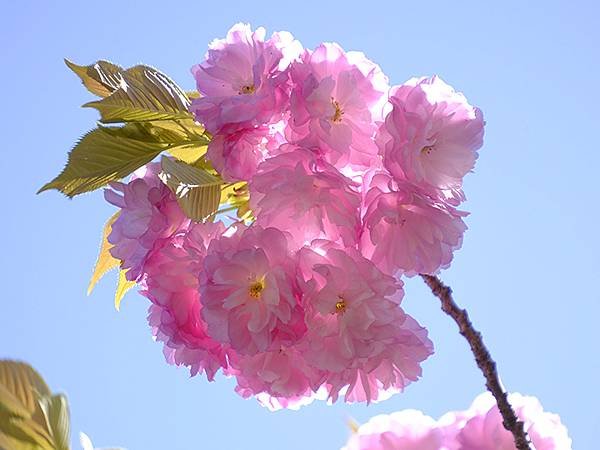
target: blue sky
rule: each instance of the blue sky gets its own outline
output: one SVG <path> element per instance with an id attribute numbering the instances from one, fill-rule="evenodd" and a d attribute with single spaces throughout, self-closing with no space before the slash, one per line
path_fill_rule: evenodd
<path id="1" fill-rule="evenodd" d="M 70 396 L 73 431 L 85 430 L 99 446 L 118 444 L 131 450 L 198 449 L 338 449 L 347 438 L 346 417 L 362 422 L 372 415 L 416 407 L 435 417 L 450 409 L 464 409 L 483 388 L 483 380 L 455 327 L 419 279 L 408 279 L 404 307 L 430 330 L 437 353 L 425 363 L 423 379 L 389 401 L 367 407 L 316 403 L 299 411 L 268 412 L 252 400 L 243 400 L 234 393 L 231 379 L 208 383 L 164 362 L 160 345 L 153 342 L 146 321 L 147 301 L 136 293 L 128 293 L 118 314 L 112 306 L 114 275 L 107 277 L 89 299 L 84 294 L 96 255 L 102 225 L 113 212 L 98 192 L 69 201 L 54 191 L 35 197 L 36 190 L 62 168 L 69 148 L 96 121 L 96 111 L 78 108 L 91 97 L 62 63 L 63 56 L 81 64 L 104 58 L 126 66 L 142 62 L 161 68 L 185 88 L 194 88 L 189 66 L 201 60 L 209 42 L 238 21 L 291 32 L 307 47 L 334 40 L 348 50 L 362 50 L 382 67 L 395 85 L 415 75 L 438 74 L 483 109 L 487 121 L 486 140 L 475 171 L 466 182 L 469 230 L 452 266 L 442 274 L 485 337 L 508 389 L 538 396 L 547 410 L 561 414 L 578 450 L 597 448 L 600 359 L 598 355 L 600 304 L 599 276 L 598 193 L 600 73 L 600 8 L 595 1 L 402 2 L 205 2 L 112 1 L 94 2 L 6 2 L 0 21 L 2 106 L 0 112 L 4 195 L 1 228 L 0 279 L 4 287 L 0 312 L 0 356 L 30 361 L 47 379 L 51 387 Z"/>

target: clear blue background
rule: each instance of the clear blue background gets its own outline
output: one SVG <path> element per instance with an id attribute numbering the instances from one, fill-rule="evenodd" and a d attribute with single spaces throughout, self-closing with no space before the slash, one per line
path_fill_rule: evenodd
<path id="1" fill-rule="evenodd" d="M 189 377 L 186 370 L 167 365 L 146 324 L 147 301 L 136 293 L 129 293 L 119 314 L 113 308 L 114 273 L 107 277 L 89 299 L 84 294 L 97 251 L 101 227 L 112 211 L 98 192 L 70 201 L 53 191 L 35 197 L 35 190 L 59 172 L 74 141 L 94 124 L 96 112 L 78 108 L 91 97 L 61 61 L 64 56 L 82 64 L 105 58 L 126 66 L 142 62 L 159 67 L 186 88 L 194 88 L 189 66 L 200 61 L 211 39 L 222 36 L 238 20 L 292 32 L 308 48 L 322 41 L 337 41 L 347 49 L 363 50 L 398 84 L 411 76 L 438 73 L 484 110 L 487 122 L 486 141 L 475 171 L 466 181 L 470 228 L 451 268 L 441 275 L 455 290 L 457 302 L 467 307 L 498 363 L 506 388 L 540 397 L 547 410 L 559 413 L 570 430 L 575 450 L 598 449 L 600 368 L 598 347 L 600 314 L 598 210 L 600 39 L 600 9 L 595 1 L 409 2 L 244 2 L 106 1 L 98 2 L 3 2 L 0 17 L 2 175 L 0 357 L 20 358 L 33 364 L 47 379 L 52 388 L 69 394 L 73 431 L 85 430 L 99 446 L 120 444 L 130 450 L 203 449 L 337 449 L 346 441 L 348 416 L 362 422 L 372 415 L 416 407 L 435 417 L 450 409 L 465 408 L 485 387 L 463 339 L 419 279 L 408 280 L 405 308 L 430 330 L 437 352 L 424 366 L 424 379 L 389 401 L 367 407 L 316 403 L 297 412 L 269 412 L 252 400 L 242 400 L 233 391 L 232 380 L 219 379 L 216 383 Z"/>

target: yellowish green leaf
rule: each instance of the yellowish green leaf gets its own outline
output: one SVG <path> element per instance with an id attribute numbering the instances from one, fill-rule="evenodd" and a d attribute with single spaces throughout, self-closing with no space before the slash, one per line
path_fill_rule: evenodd
<path id="1" fill-rule="evenodd" d="M 207 146 L 205 145 L 200 146 L 196 143 L 192 142 L 190 143 L 183 144 L 170 148 L 168 151 L 169 154 L 173 156 L 177 159 L 188 164 L 193 164 L 205 155 L 207 150 Z"/>
<path id="2" fill-rule="evenodd" d="M 145 128 L 146 132 L 159 142 L 178 143 L 194 143 L 201 146 L 206 145 L 210 142 L 210 137 L 201 125 L 191 119 L 184 119 L 180 120 L 156 120 L 148 122 L 136 122 Z"/>
<path id="3" fill-rule="evenodd" d="M 126 270 L 120 270 L 118 280 L 114 301 L 116 310 L 119 311 L 121 302 L 125 294 L 132 288 L 137 284 L 133 281 L 127 280 L 126 275 Z"/>
<path id="4" fill-rule="evenodd" d="M 87 295 L 90 295 L 98 281 L 109 271 L 119 266 L 120 261 L 112 256 L 110 252 L 112 245 L 108 241 L 108 237 L 112 229 L 112 226 L 120 214 L 119 210 L 107 221 L 103 229 L 102 237 L 99 254 L 94 269 L 87 291 Z"/>
<path id="5" fill-rule="evenodd" d="M 186 215 L 193 220 L 198 221 L 202 221 L 210 217 L 217 211 L 219 206 L 222 181 L 221 179 L 198 167 L 194 166 L 163 156 L 161 162 L 162 171 L 160 176 L 163 181 L 172 191 L 175 195 L 179 204 Z"/>
<path id="6" fill-rule="evenodd" d="M 11 416 L 4 411 L 0 411 L 0 449 L 4 450 L 6 448 L 12 450 L 28 450 L 32 449 L 37 450 L 54 450 L 51 443 L 51 438 L 45 427 L 31 419 Z M 10 442 L 10 447 L 3 447 L 1 442 Z"/>
<path id="7" fill-rule="evenodd" d="M 250 208 L 249 201 L 249 192 L 247 183 L 243 182 L 238 182 L 240 183 L 230 184 L 221 191 L 221 203 L 226 203 L 232 206 L 236 211 L 237 217 L 243 220 L 254 220 L 254 217 Z"/>
<path id="8" fill-rule="evenodd" d="M 167 76 L 155 69 L 147 66 L 139 65 L 126 70 L 120 74 L 120 87 L 108 96 L 100 100 L 87 103 L 82 106 L 95 108 L 100 112 L 102 122 L 109 123 L 141 121 L 187 119 L 193 119 L 192 114 L 187 110 L 191 102 L 184 92 Z"/>
<path id="9" fill-rule="evenodd" d="M 65 60 L 66 65 L 79 77 L 86 88 L 95 95 L 102 97 L 107 97 L 120 87 L 122 78 L 120 74 L 124 69 L 116 65 L 106 61 L 98 61 L 92 65 L 84 66 L 80 66 L 66 59 Z"/>
<path id="10" fill-rule="evenodd" d="M 26 411 L 31 415 L 35 410 L 37 406 L 37 399 L 39 395 L 49 395 L 50 391 L 47 385 L 38 373 L 27 364 L 15 361 L 5 360 L 0 360 L 0 385 L 5 396 L 0 397 L 2 400 L 10 398 L 10 402 L 18 402 L 22 413 Z M 11 410 L 11 408 L 3 400 L 0 404 Z M 12 404 L 13 408 L 16 405 Z"/>
<path id="11" fill-rule="evenodd" d="M 50 390 L 39 374 L 27 364 L 9 360 L 0 360 L 0 442 L 10 442 L 14 449 L 20 449 L 53 450 L 50 440 L 50 434 L 46 427 L 38 401 L 40 397 L 50 395 Z"/>
<path id="12" fill-rule="evenodd" d="M 137 127 L 133 125 L 117 128 L 98 128 L 86 134 L 73 149 L 69 155 L 67 164 L 63 171 L 53 180 L 42 187 L 37 193 L 51 189 L 56 189 L 70 197 L 102 187 L 112 181 L 118 180 L 128 175 L 138 168 L 148 163 L 164 150 L 168 149 L 170 145 L 166 143 L 153 142 L 147 135 Z"/>
<path id="13" fill-rule="evenodd" d="M 65 395 L 58 394 L 58 395 L 47 396 L 40 398 L 39 402 L 45 418 L 47 428 L 50 432 L 52 445 L 53 450 L 69 450 L 70 422 L 68 404 Z"/>

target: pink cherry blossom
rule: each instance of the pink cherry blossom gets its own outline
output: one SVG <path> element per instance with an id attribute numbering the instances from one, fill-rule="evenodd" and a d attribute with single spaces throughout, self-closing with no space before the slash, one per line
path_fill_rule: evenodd
<path id="1" fill-rule="evenodd" d="M 260 352 L 279 349 L 283 345 L 293 344 L 304 332 L 305 328 L 299 294 L 293 283 L 294 267 L 293 260 L 288 248 L 288 237 L 278 229 L 253 226 L 239 229 L 232 237 L 221 236 L 210 243 L 204 263 L 204 270 L 201 274 L 200 292 L 203 305 L 202 314 L 208 326 L 208 332 L 214 338 L 229 345 L 240 354 L 254 355 Z"/>
<path id="2" fill-rule="evenodd" d="M 397 180 L 407 180 L 420 185 L 425 189 L 442 191 L 442 196 L 453 199 L 455 204 L 465 198 L 462 192 L 462 179 L 474 166 L 477 156 L 477 151 L 483 143 L 484 126 L 483 115 L 479 109 L 470 105 L 462 94 L 457 92 L 438 77 L 434 76 L 429 78 L 412 79 L 403 85 L 391 89 L 390 100 L 392 107 L 383 124 L 377 139 L 385 166 Z"/>
<path id="3" fill-rule="evenodd" d="M 418 411 L 407 410 L 387 415 L 375 416 L 356 430 L 342 450 L 393 450 L 397 449 L 410 450 L 516 450 L 513 435 L 504 428 L 501 415 L 491 394 L 487 392 L 477 397 L 470 408 L 465 411 L 455 411 L 447 413 L 436 421 Z M 530 440 L 536 450 L 571 450 L 571 440 L 558 415 L 545 412 L 536 397 L 523 396 L 519 394 L 509 394 L 509 400 L 519 418 L 523 421 Z"/>
<path id="4" fill-rule="evenodd" d="M 174 237 L 158 249 L 152 252 L 145 265 L 146 275 L 144 279 L 142 292 L 153 304 L 150 309 L 149 320 L 156 338 L 164 344 L 164 351 L 167 361 L 173 364 L 189 366 L 192 375 L 205 372 L 208 379 L 212 381 L 218 369 L 226 366 L 226 347 L 213 339 L 207 333 L 207 325 L 202 321 L 199 288 L 199 275 L 209 241 L 222 234 L 224 230 L 223 223 L 217 223 L 195 224 L 188 232 Z"/>
<path id="5" fill-rule="evenodd" d="M 257 218 L 257 222 L 263 226 L 272 226 L 290 232 L 297 248 L 316 238 L 324 238 L 334 241 L 341 240 L 347 245 L 356 245 L 360 228 L 359 210 L 360 196 L 357 190 L 358 185 L 343 175 L 335 168 L 307 149 L 289 146 L 292 150 L 267 160 L 259 166 L 258 171 L 250 183 L 251 204 Z"/>
<path id="6" fill-rule="evenodd" d="M 405 183 L 396 183 L 386 174 L 381 173 L 374 175 L 368 185 L 365 201 L 366 209 L 363 220 L 364 226 L 361 238 L 361 252 L 386 273 L 393 274 L 400 272 L 410 276 L 420 273 L 434 274 L 442 268 L 448 267 L 453 257 L 453 251 L 461 247 L 463 234 L 467 227 L 462 219 L 466 214 L 417 190 L 412 186 Z"/>
<path id="7" fill-rule="evenodd" d="M 326 372 L 325 384 L 331 400 L 335 401 L 340 393 L 345 393 L 346 401 L 370 402 L 379 400 L 401 390 L 412 381 L 416 381 L 421 375 L 420 363 L 432 354 L 432 345 L 427 336 L 427 332 L 402 310 L 399 304 L 403 294 L 401 282 L 381 272 L 369 261 L 351 249 L 342 250 L 321 241 L 311 248 L 305 247 L 299 251 L 299 276 L 307 310 L 307 337 L 308 347 L 304 354 L 310 364 Z"/>
<path id="8" fill-rule="evenodd" d="M 238 23 L 230 29 L 225 39 L 213 41 L 209 47 L 205 61 L 191 68 L 201 97 L 193 100 L 190 109 L 210 133 L 216 133 L 224 126 L 243 128 L 257 126 L 270 122 L 274 116 L 281 115 L 289 96 L 287 67 L 301 52 L 301 45 L 287 32 L 276 33 L 269 39 L 265 41 L 265 28 L 258 28 L 253 33 L 249 25 Z"/>
<path id="9" fill-rule="evenodd" d="M 477 397 L 467 413 L 471 418 L 466 421 L 456 436 L 457 445 L 454 450 L 516 450 L 513 435 L 504 428 L 499 410 L 491 394 L 487 392 Z M 517 415 L 525 423 L 525 430 L 536 450 L 570 450 L 572 445 L 566 427 L 562 424 L 559 415 L 545 412 L 539 401 L 534 397 L 525 396 L 518 394 L 510 394 L 509 400 Z"/>
<path id="10" fill-rule="evenodd" d="M 264 405 L 273 410 L 284 408 L 290 408 L 295 409 L 311 402 L 315 397 L 313 387 L 321 382 L 322 375 L 320 371 L 307 363 L 302 352 L 294 347 L 282 347 L 278 349 L 261 353 L 251 356 L 239 355 L 230 359 L 231 368 L 228 373 L 235 376 L 237 381 L 236 391 L 244 398 L 254 396 Z"/>
<path id="11" fill-rule="evenodd" d="M 225 132 L 214 136 L 208 146 L 207 157 L 215 168 L 226 181 L 249 181 L 256 172 L 258 164 L 277 149 L 283 142 L 283 136 L 278 130 L 278 125 L 266 126 L 238 130 L 229 134 Z"/>
<path id="12" fill-rule="evenodd" d="M 359 52 L 346 52 L 335 43 L 325 43 L 307 51 L 287 32 L 274 33 L 269 39 L 263 27 L 253 31 L 248 24 L 235 24 L 226 36 L 211 43 L 204 61 L 192 68 L 199 94 L 189 108 L 211 139 L 204 160 L 226 184 L 244 182 L 252 214 L 226 228 L 222 223 L 195 223 L 186 217 L 169 188 L 158 179 L 159 164 L 150 164 L 128 182 L 113 183 L 104 198 L 121 209 L 108 238 L 112 253 L 150 301 L 149 322 L 170 363 L 189 367 L 192 374 L 203 373 L 212 381 L 218 371 L 236 380 L 236 390 L 243 398 L 252 397 L 271 409 L 299 407 L 316 399 L 371 403 L 390 397 L 421 377 L 421 365 L 434 351 L 426 330 L 400 306 L 404 295 L 402 277 L 422 273 L 433 274 L 449 265 L 464 236 L 466 213 L 455 209 L 464 198 L 462 179 L 473 167 L 484 135 L 482 113 L 437 77 L 412 80 L 391 90 L 382 69 Z M 396 414 L 366 427 L 347 448 L 457 450 L 458 443 L 481 438 L 477 417 L 492 417 L 490 406 L 484 411 L 447 415 L 443 425 L 415 412 Z M 379 435 L 370 431 L 389 427 Z"/>
<path id="13" fill-rule="evenodd" d="M 430 417 L 417 410 L 404 410 L 387 415 L 380 415 L 373 417 L 366 423 L 360 426 L 357 431 L 353 433 L 343 450 L 449 450 L 444 444 L 444 435 L 437 427 L 436 421 Z"/>
<path id="14" fill-rule="evenodd" d="M 361 52 L 345 52 L 339 45 L 331 43 L 320 44 L 314 51 L 305 51 L 300 62 L 292 63 L 290 72 L 293 85 L 290 107 L 291 115 L 287 132 L 289 140 L 304 146 L 320 148 L 329 162 L 342 166 L 348 163 L 369 167 L 377 152 L 373 139 L 377 128 L 376 121 L 382 120 L 384 105 L 387 99 L 388 84 L 387 79 L 378 66 L 369 60 Z"/>
<path id="15" fill-rule="evenodd" d="M 121 268 L 127 270 L 126 276 L 128 280 L 134 281 L 139 279 L 142 273 L 144 264 L 148 255 L 159 240 L 170 237 L 179 230 L 188 227 L 190 222 L 178 205 L 175 197 L 167 186 L 162 183 L 158 176 L 160 165 L 155 163 L 151 163 L 136 172 L 129 183 L 115 182 L 111 184 L 112 190 L 108 189 L 104 191 L 105 199 L 110 203 L 120 208 L 119 216 L 113 224 L 107 240 L 113 245 L 110 251 L 113 257 L 121 260 Z"/>

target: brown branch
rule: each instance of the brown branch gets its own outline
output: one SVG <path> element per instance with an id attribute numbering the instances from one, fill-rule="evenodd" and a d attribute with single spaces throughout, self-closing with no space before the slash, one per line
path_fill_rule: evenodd
<path id="1" fill-rule="evenodd" d="M 486 380 L 486 386 L 496 400 L 498 407 L 503 419 L 503 424 L 506 429 L 513 434 L 517 450 L 531 450 L 527 436 L 524 430 L 523 422 L 519 421 L 507 398 L 507 394 L 502 387 L 500 383 L 495 363 L 483 342 L 481 334 L 473 327 L 466 310 L 459 308 L 452 298 L 452 290 L 443 284 L 439 278 L 430 275 L 420 274 L 434 295 L 440 299 L 442 310 L 457 323 L 460 333 L 468 342 L 476 361 Z"/>

